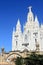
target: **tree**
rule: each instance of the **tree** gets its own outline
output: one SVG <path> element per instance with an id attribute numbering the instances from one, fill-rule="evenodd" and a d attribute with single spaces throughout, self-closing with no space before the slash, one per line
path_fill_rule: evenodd
<path id="1" fill-rule="evenodd" d="M 22 58 L 21 57 L 17 57 L 16 61 L 16 65 L 22 65 Z"/>
<path id="2" fill-rule="evenodd" d="M 33 53 L 29 56 L 30 57 L 25 58 L 25 65 L 40 65 L 39 56 L 37 54 Z"/>
<path id="3" fill-rule="evenodd" d="M 43 55 L 38 55 L 34 53 L 31 54 L 31 55 L 25 58 L 17 57 L 16 61 L 16 65 L 24 65 L 22 64 L 27 65 L 43 65 Z"/>

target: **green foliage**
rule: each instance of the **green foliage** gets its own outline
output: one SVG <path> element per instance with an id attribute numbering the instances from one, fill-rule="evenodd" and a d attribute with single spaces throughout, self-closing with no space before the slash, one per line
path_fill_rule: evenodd
<path id="1" fill-rule="evenodd" d="M 30 57 L 25 58 L 25 65 L 43 65 L 43 55 L 38 55 L 34 53 L 33 52 L 30 56 Z"/>
<path id="2" fill-rule="evenodd" d="M 34 53 L 32 53 L 29 57 L 23 58 L 21 58 L 17 57 L 16 61 L 16 65 L 43 65 L 43 55 L 38 55 Z"/>
<path id="3" fill-rule="evenodd" d="M 22 58 L 21 57 L 17 57 L 16 61 L 16 65 L 22 65 Z"/>

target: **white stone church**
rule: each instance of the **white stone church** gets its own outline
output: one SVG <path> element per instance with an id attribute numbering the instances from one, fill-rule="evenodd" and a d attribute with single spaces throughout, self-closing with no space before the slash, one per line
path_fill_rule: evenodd
<path id="1" fill-rule="evenodd" d="M 23 31 L 22 33 L 21 27 L 20 20 L 18 19 L 16 27 L 16 30 L 13 29 L 12 38 L 12 51 L 21 51 L 21 52 L 25 50 L 30 51 L 43 51 L 43 25 L 41 25 L 43 24 L 39 25 L 39 21 L 36 15 L 34 18 L 34 15 L 31 9 L 31 5 L 29 8 L 28 16 L 27 14 L 27 20 L 24 26 L 23 27 Z"/>

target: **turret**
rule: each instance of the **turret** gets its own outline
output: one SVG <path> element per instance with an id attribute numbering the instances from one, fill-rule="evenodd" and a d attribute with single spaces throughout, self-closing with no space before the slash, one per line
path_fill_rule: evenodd
<path id="1" fill-rule="evenodd" d="M 16 27 L 16 31 L 14 32 L 13 30 L 13 34 L 12 43 L 12 48 L 13 46 L 12 50 L 15 51 L 20 51 L 21 50 L 22 40 L 22 36 L 21 25 L 19 19 L 18 19 Z"/>
<path id="2" fill-rule="evenodd" d="M 35 16 L 35 24 L 39 26 L 39 22 L 37 16 Z"/>

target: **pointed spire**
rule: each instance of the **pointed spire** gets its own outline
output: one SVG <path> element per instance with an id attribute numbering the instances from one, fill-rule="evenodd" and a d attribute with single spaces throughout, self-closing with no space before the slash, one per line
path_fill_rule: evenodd
<path id="1" fill-rule="evenodd" d="M 19 18 L 17 22 L 16 28 L 17 32 L 19 30 L 21 30 L 21 26 Z"/>
<path id="2" fill-rule="evenodd" d="M 17 26 L 22 26 L 20 24 L 20 20 L 18 19 L 16 27 Z"/>
<path id="3" fill-rule="evenodd" d="M 39 26 L 39 23 L 38 18 L 39 17 L 35 16 L 35 22 L 36 26 L 40 27 Z"/>
<path id="4" fill-rule="evenodd" d="M 38 19 L 36 15 L 35 18 L 35 22 L 38 22 Z"/>

